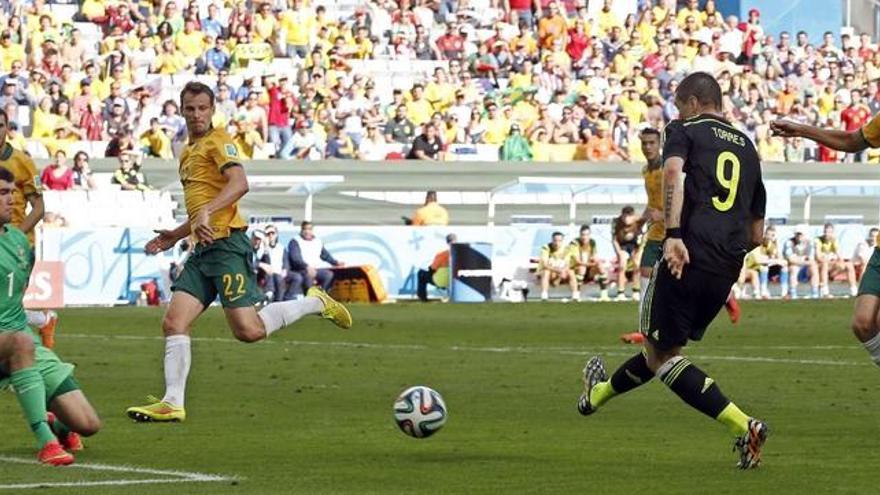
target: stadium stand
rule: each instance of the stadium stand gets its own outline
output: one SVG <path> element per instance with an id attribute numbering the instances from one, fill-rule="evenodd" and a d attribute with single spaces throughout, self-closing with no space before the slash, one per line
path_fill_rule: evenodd
<path id="1" fill-rule="evenodd" d="M 724 86 L 727 117 L 754 139 L 766 161 L 880 161 L 880 152 L 846 157 L 798 140 L 786 140 L 768 135 L 766 122 L 779 116 L 851 130 L 880 108 L 880 55 L 869 36 L 826 36 L 821 44 L 810 44 L 806 33 L 763 33 L 759 11 L 752 9 L 747 19 L 723 18 L 710 0 L 695 11 L 667 0 L 640 0 L 638 12 L 623 16 L 613 2 L 540 2 L 540 11 L 519 8 L 520 2 L 473 0 L 458 2 L 391 1 L 335 2 L 317 0 L 146 2 L 89 0 L 80 4 L 35 2 L 9 4 L 0 11 L 2 66 L 0 107 L 13 110 L 21 129 L 18 140 L 36 157 L 50 157 L 59 146 L 101 157 L 116 134 L 127 136 L 148 154 L 170 160 L 183 143 L 181 119 L 173 103 L 181 86 L 194 77 L 218 89 L 219 101 L 215 124 L 228 127 L 247 156 L 319 159 L 327 156 L 356 158 L 366 139 L 370 159 L 404 156 L 423 124 L 437 125 L 447 160 L 497 160 L 516 123 L 524 138 L 513 159 L 543 161 L 622 159 L 640 162 L 636 132 L 645 125 L 659 127 L 676 115 L 670 94 L 689 70 L 714 72 Z M 300 154 L 304 142 L 315 142 L 314 151 Z M 378 135 L 367 137 L 370 125 L 381 129 Z M 401 120 L 393 119 L 399 105 L 405 109 Z M 153 118 L 161 132 L 150 132 Z"/>

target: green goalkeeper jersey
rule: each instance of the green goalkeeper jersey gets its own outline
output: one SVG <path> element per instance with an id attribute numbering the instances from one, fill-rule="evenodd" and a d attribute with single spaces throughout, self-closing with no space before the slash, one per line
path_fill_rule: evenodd
<path id="1" fill-rule="evenodd" d="M 26 235 L 19 229 L 7 223 L 0 231 L 0 331 L 18 331 L 27 329 L 27 321 L 23 306 L 23 299 L 34 262 L 34 255 Z"/>

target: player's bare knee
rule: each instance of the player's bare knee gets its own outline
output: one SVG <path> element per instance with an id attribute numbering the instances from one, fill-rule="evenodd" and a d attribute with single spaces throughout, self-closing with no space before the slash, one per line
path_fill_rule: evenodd
<path id="1" fill-rule="evenodd" d="M 103 425 L 101 419 L 95 415 L 91 415 L 81 423 L 77 429 L 77 433 L 85 437 L 89 437 L 94 435 L 98 433 L 101 429 Z"/>
<path id="2" fill-rule="evenodd" d="M 864 341 L 876 334 L 876 326 L 872 317 L 868 316 L 868 317 L 856 313 L 853 318 L 851 325 L 851 328 L 855 336 Z"/>
<path id="3" fill-rule="evenodd" d="M 171 315 L 166 314 L 163 319 L 162 324 L 163 336 L 182 335 L 188 334 L 188 330 L 183 322 Z"/>
<path id="4" fill-rule="evenodd" d="M 253 343 L 262 340 L 266 337 L 266 333 L 264 329 L 260 327 L 252 326 L 244 327 L 246 326 L 240 326 L 235 329 L 234 334 L 239 341 L 246 343 Z"/>

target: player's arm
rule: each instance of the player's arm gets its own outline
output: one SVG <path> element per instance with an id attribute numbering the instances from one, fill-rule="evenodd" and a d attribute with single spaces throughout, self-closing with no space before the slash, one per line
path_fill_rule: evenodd
<path id="1" fill-rule="evenodd" d="M 750 207 L 750 212 L 752 218 L 750 236 L 750 244 L 749 249 L 752 250 L 761 245 L 763 241 L 763 235 L 765 227 L 766 205 L 766 190 L 761 177 L 759 175 Z M 760 165 L 757 166 L 760 174 Z"/>
<path id="2" fill-rule="evenodd" d="M 869 133 L 876 127 L 876 137 L 880 138 L 880 124 L 876 116 L 865 128 L 849 132 L 840 130 L 821 128 L 784 120 L 778 120 L 770 123 L 771 129 L 775 135 L 783 137 L 800 137 L 812 140 L 835 150 L 847 152 L 858 152 L 866 149 L 871 146 L 871 142 L 879 143 L 880 139 L 874 138 L 869 142 Z"/>
<path id="3" fill-rule="evenodd" d="M 174 229 L 170 230 L 161 229 L 154 231 L 157 235 L 146 244 L 145 249 L 146 254 L 150 255 L 154 255 L 171 248 L 180 240 L 191 234 L 191 226 L 188 221 L 181 224 Z"/>
<path id="4" fill-rule="evenodd" d="M 33 161 L 29 159 L 25 161 L 24 166 L 29 177 L 22 185 L 21 189 L 26 201 L 31 205 L 31 210 L 18 227 L 25 233 L 30 233 L 43 218 L 45 212 L 45 208 L 39 184 L 39 174 Z"/>
<path id="5" fill-rule="evenodd" d="M 19 226 L 20 230 L 26 233 L 30 233 L 43 218 L 45 212 L 45 208 L 43 198 L 40 194 L 35 193 L 27 196 L 26 201 L 31 205 L 31 210 L 24 219 Z"/>
<path id="6" fill-rule="evenodd" d="M 198 212 L 194 227 L 194 233 L 199 241 L 209 243 L 213 242 L 214 231 L 210 224 L 210 216 L 216 212 L 232 205 L 247 193 L 249 189 L 247 178 L 244 169 L 240 163 L 230 162 L 222 167 L 222 174 L 228 181 L 215 198 L 206 205 Z"/>
<path id="7" fill-rule="evenodd" d="M 664 258 L 672 274 L 678 278 L 681 277 L 684 266 L 689 263 L 689 253 L 682 239 L 681 224 L 681 217 L 684 201 L 684 181 L 685 175 L 683 170 L 686 159 L 690 151 L 691 141 L 680 122 L 674 121 L 667 126 L 665 132 L 663 181 L 664 218 L 666 229 L 666 239 L 664 243 Z"/>

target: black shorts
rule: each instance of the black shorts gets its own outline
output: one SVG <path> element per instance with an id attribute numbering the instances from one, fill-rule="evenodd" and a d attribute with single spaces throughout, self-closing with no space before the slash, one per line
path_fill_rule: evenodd
<path id="1" fill-rule="evenodd" d="M 640 330 L 657 349 L 667 350 L 680 346 L 685 346 L 689 340 L 697 341 L 701 339 L 707 328 L 726 302 L 731 288 L 738 276 L 728 277 L 689 267 L 685 267 L 681 280 L 677 279 L 671 274 L 665 261 L 661 261 L 654 272 L 645 292 L 640 321 Z"/>

